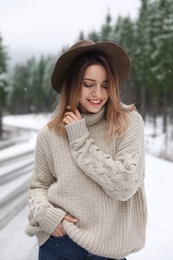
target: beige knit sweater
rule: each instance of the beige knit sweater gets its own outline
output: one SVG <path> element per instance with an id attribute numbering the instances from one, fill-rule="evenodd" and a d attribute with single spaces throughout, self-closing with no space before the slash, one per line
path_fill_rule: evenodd
<path id="1" fill-rule="evenodd" d="M 105 138 L 106 121 L 104 116 L 105 112 L 103 108 L 98 114 L 83 114 L 83 119 L 72 124 L 66 126 L 68 138 L 59 136 L 45 125 L 40 131 L 38 135 L 35 156 L 35 169 L 29 185 L 30 190 L 29 201 L 30 206 L 29 223 L 26 228 L 26 233 L 30 236 L 37 236 L 39 245 L 43 244 L 61 221 L 66 213 L 77 218 L 78 222 L 74 224 L 67 221 L 63 221 L 63 227 L 70 238 L 90 252 L 99 255 L 111 258 L 122 258 L 143 248 L 145 241 L 146 221 L 147 215 L 146 202 L 144 188 L 144 145 L 143 122 L 140 115 L 134 111 L 128 113 L 129 121 L 129 126 L 122 140 L 117 142 L 117 136 L 109 143 Z"/>

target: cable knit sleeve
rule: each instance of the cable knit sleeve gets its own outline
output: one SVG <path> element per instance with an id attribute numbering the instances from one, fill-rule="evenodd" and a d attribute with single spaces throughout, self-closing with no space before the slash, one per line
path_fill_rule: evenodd
<path id="1" fill-rule="evenodd" d="M 118 200 L 125 201 L 135 194 L 143 182 L 144 176 L 144 126 L 143 121 L 140 115 L 136 112 L 130 112 L 128 116 L 129 116 L 129 124 L 125 134 L 121 140 L 118 146 L 117 150 L 113 156 L 107 154 L 103 151 L 96 145 L 91 137 L 87 127 L 85 123 L 85 118 L 75 123 L 66 126 L 66 129 L 69 139 L 72 157 L 73 157 L 75 162 L 81 169 L 84 173 L 101 186 L 108 195 Z"/>
<path id="2" fill-rule="evenodd" d="M 34 172 L 30 180 L 29 185 L 29 201 L 30 211 L 29 215 L 30 227 L 30 233 L 32 233 L 32 229 L 36 231 L 42 230 L 50 234 L 53 232 L 63 218 L 65 214 L 63 210 L 53 206 L 48 200 L 48 191 L 51 184 L 55 182 L 55 178 L 51 172 L 51 165 L 54 165 L 51 161 L 52 159 L 50 155 L 50 149 L 48 143 L 46 141 L 47 137 L 46 132 L 47 125 L 39 133 L 37 139 L 35 155 L 35 163 Z"/>

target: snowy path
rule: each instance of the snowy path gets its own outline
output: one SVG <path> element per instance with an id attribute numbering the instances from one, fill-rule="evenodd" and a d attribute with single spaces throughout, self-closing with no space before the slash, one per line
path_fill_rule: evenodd
<path id="1" fill-rule="evenodd" d="M 145 182 L 147 198 L 148 210 L 148 221 L 146 247 L 140 252 L 132 255 L 128 257 L 128 260 L 151 260 L 155 259 L 160 260 L 173 260 L 173 197 L 173 163 L 162 160 L 150 155 L 146 155 L 146 180 Z"/>
<path id="2" fill-rule="evenodd" d="M 0 231 L 1 250 L 0 255 L 0 260 L 35 260 L 37 259 L 36 244 L 36 239 L 26 236 L 24 232 L 24 228 L 26 224 L 28 211 L 28 207 L 25 207 L 5 228 Z M 35 250 L 32 250 L 33 246 Z"/>
<path id="3" fill-rule="evenodd" d="M 148 217 L 147 240 L 145 248 L 140 252 L 132 255 L 128 257 L 128 260 L 151 260 L 155 259 L 160 260 L 173 260 L 173 248 L 172 244 L 173 236 L 173 227 L 172 223 L 173 215 L 173 163 L 158 159 L 150 155 L 146 155 L 146 189 L 149 213 Z M 0 260 L 37 260 L 37 250 L 36 241 L 34 238 L 30 238 L 25 235 L 24 230 L 27 220 L 28 208 L 26 207 L 23 211 L 18 214 L 0 233 L 1 249 Z"/>

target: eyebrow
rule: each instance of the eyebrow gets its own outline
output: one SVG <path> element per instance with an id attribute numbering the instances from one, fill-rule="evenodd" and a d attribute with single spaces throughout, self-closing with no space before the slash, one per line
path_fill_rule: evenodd
<path id="1" fill-rule="evenodd" d="M 95 82 L 97 80 L 94 80 L 89 78 L 85 78 L 82 80 L 87 80 Z M 103 81 L 103 82 L 107 83 L 109 81 L 107 80 Z"/>

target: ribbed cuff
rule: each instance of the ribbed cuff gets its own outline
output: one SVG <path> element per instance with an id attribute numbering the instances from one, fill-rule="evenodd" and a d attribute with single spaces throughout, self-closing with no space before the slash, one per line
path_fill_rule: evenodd
<path id="1" fill-rule="evenodd" d="M 40 216 L 39 220 L 39 224 L 42 229 L 49 234 L 51 234 L 59 224 L 66 214 L 66 212 L 60 209 L 54 208 L 49 208 L 47 214 L 44 216 Z"/>
<path id="2" fill-rule="evenodd" d="M 69 140 L 70 141 L 75 140 L 75 139 L 85 135 L 89 135 L 89 132 L 86 125 L 85 120 L 84 118 L 82 119 L 81 120 L 65 126 Z"/>

